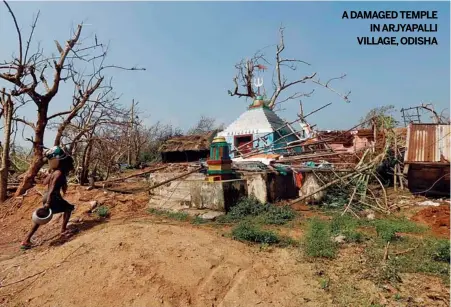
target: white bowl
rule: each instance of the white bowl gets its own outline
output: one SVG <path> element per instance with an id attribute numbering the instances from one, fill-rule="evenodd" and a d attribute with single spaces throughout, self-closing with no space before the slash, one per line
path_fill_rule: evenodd
<path id="1" fill-rule="evenodd" d="M 47 224 L 52 219 L 53 215 L 52 211 L 50 208 L 48 209 L 49 213 L 47 217 L 42 218 L 37 215 L 37 211 L 44 208 L 40 208 L 36 210 L 35 210 L 32 215 L 32 219 L 35 224 L 42 225 Z"/>

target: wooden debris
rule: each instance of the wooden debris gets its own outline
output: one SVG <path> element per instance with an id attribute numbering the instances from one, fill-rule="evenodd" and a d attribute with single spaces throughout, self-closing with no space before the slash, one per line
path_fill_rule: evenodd
<path id="1" fill-rule="evenodd" d="M 166 184 L 175 180 L 180 179 L 189 175 L 196 172 L 197 172 L 204 168 L 203 167 L 199 167 L 195 169 L 184 173 L 180 175 L 169 179 L 162 182 L 156 184 L 148 188 L 148 190 L 149 192 L 154 189 L 158 187 Z"/>
<path id="2" fill-rule="evenodd" d="M 298 198 L 294 200 L 289 205 L 293 205 L 314 195 L 340 182 L 345 179 L 358 176 L 361 172 L 365 171 L 373 167 L 372 164 L 361 169 L 356 172 L 348 174 L 332 181 L 321 187 L 313 192 L 306 195 Z"/>
<path id="3" fill-rule="evenodd" d="M 102 184 L 104 185 L 110 183 L 122 181 L 135 177 L 137 177 L 151 173 L 156 171 L 161 170 L 167 167 L 166 165 L 161 167 L 151 169 L 146 171 L 130 175 L 125 177 L 113 179 L 105 181 L 97 182 L 98 184 Z"/>
<path id="4" fill-rule="evenodd" d="M 385 247 L 384 252 L 383 261 L 385 262 L 388 258 L 388 251 L 390 243 L 390 241 L 388 241 Z"/>

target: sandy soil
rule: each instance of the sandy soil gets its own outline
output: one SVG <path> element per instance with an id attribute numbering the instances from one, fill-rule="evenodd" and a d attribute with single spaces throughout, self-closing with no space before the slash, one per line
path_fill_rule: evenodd
<path id="1" fill-rule="evenodd" d="M 445 204 L 435 207 L 431 207 L 425 208 L 420 211 L 413 216 L 412 220 L 428 225 L 433 233 L 437 235 L 449 238 L 450 236 L 450 204 Z"/>
<path id="2" fill-rule="evenodd" d="M 399 290 L 380 288 L 366 278 L 363 247 L 353 245 L 341 249 L 338 259 L 332 261 L 320 260 L 312 262 L 304 258 L 299 248 L 275 248 L 263 249 L 235 241 L 223 236 L 227 229 L 204 226 L 197 226 L 150 216 L 145 212 L 148 196 L 144 192 L 132 195 L 103 192 L 98 190 L 88 191 L 80 187 L 71 187 L 66 198 L 77 206 L 71 223 L 81 231 L 67 241 L 57 239 L 61 220 L 55 219 L 37 232 L 35 249 L 24 252 L 19 250 L 18 245 L 30 226 L 31 213 L 40 203 L 39 186 L 22 199 L 10 199 L 0 210 L 0 306 L 11 307 L 34 306 L 38 307 L 71 306 L 95 307 L 112 306 L 142 307 L 175 306 L 221 306 L 225 307 L 252 306 L 367 306 L 380 303 L 386 306 L 449 306 L 449 290 L 438 278 L 417 274 L 405 274 Z M 111 211 L 111 219 L 104 220 L 86 212 L 92 199 L 108 206 Z M 303 236 L 299 226 L 286 230 L 285 234 L 297 239 Z M 122 188 L 136 189 L 145 183 L 138 181 L 122 184 Z M 305 218 L 314 214 L 305 206 L 299 209 Z M 398 292 L 409 301 L 397 302 L 392 298 Z"/>
<path id="3" fill-rule="evenodd" d="M 277 249 L 271 253 L 261 252 L 257 249 L 190 226 L 166 225 L 142 221 L 123 224 L 114 223 L 95 229 L 57 248 L 41 251 L 31 251 L 1 263 L 2 287 L 0 291 L 5 306 L 17 306 L 21 303 L 30 306 L 52 306 L 63 303 L 65 307 L 76 306 L 270 306 L 330 306 L 330 298 L 318 286 L 312 265 L 307 263 L 297 263 L 295 251 L 288 249 Z M 9 286 L 4 286 L 33 275 L 25 281 Z"/>

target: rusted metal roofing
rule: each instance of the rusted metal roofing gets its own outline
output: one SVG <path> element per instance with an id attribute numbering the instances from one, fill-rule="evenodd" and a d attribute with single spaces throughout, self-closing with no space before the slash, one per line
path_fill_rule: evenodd
<path id="1" fill-rule="evenodd" d="M 407 147 L 404 159 L 405 163 L 425 162 L 434 163 L 449 163 L 450 159 L 450 147 L 451 143 L 450 141 L 451 137 L 450 132 L 451 132 L 450 125 L 442 124 L 410 124 L 407 130 L 407 142 L 406 140 Z"/>

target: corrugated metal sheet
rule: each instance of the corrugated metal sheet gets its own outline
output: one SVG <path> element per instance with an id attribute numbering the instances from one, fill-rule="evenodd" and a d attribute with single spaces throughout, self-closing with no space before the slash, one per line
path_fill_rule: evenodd
<path id="1" fill-rule="evenodd" d="M 407 149 L 404 160 L 406 163 L 423 162 L 435 163 L 438 162 L 445 162 L 450 161 L 450 146 L 451 144 L 450 125 L 438 124 L 410 124 L 407 131 Z"/>

